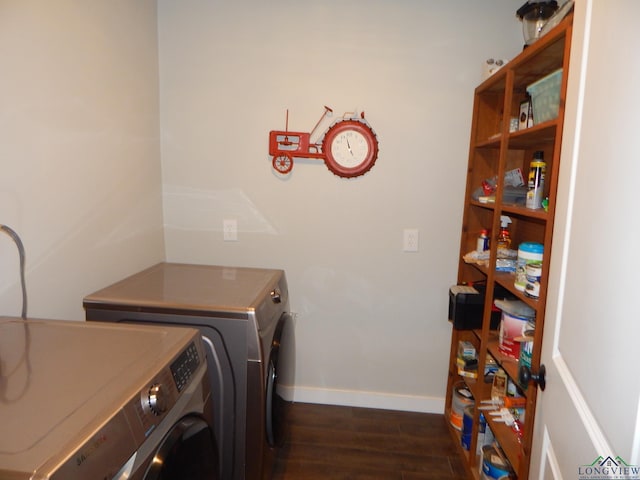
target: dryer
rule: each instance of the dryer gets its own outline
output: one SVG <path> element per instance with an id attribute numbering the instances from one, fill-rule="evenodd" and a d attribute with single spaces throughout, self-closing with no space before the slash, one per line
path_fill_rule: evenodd
<path id="1" fill-rule="evenodd" d="M 205 346 L 213 398 L 212 407 L 221 478 L 225 480 L 258 480 L 270 478 L 275 455 L 285 436 L 288 407 L 293 397 L 295 369 L 295 348 L 293 319 L 289 309 L 288 289 L 285 272 L 281 270 L 169 263 L 155 265 L 85 297 L 84 306 L 88 321 L 188 326 L 199 329 Z"/>
<path id="2" fill-rule="evenodd" d="M 0 422 L 2 429 L 0 440 L 0 478 L 50 480 L 123 479 L 136 480 L 218 480 L 218 462 L 210 414 L 210 391 L 204 350 L 197 329 L 146 326 L 91 324 L 84 322 L 0 318 Z"/>

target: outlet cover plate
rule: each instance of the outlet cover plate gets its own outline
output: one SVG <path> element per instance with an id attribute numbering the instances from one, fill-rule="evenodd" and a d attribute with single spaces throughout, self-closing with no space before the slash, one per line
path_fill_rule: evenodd
<path id="1" fill-rule="evenodd" d="M 406 228 L 403 232 L 403 248 L 404 252 L 419 252 L 419 230 L 414 228 Z"/>

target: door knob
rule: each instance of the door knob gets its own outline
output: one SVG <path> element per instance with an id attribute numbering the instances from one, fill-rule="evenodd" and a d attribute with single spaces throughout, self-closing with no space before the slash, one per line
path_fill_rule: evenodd
<path id="1" fill-rule="evenodd" d="M 541 364 L 537 374 L 532 373 L 531 369 L 526 366 L 521 366 L 519 370 L 519 380 L 522 386 L 528 385 L 529 381 L 532 381 L 538 385 L 543 392 L 546 386 L 546 368 L 544 364 Z"/>

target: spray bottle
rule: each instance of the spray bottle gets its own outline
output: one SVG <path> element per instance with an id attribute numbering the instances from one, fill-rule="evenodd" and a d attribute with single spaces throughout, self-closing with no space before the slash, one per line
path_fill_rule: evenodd
<path id="1" fill-rule="evenodd" d="M 502 214 L 500 218 L 501 222 L 501 227 L 500 232 L 497 238 L 497 248 L 509 249 L 511 244 L 511 240 L 508 228 L 510 223 L 513 223 L 510 217 L 503 215 Z"/>

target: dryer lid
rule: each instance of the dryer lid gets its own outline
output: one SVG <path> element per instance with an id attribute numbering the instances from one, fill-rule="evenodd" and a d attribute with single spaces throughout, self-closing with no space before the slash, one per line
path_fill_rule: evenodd
<path id="1" fill-rule="evenodd" d="M 139 308 L 192 312 L 197 311 L 213 314 L 217 312 L 253 312 L 275 287 L 283 283 L 284 271 L 269 269 L 185 264 L 174 263 L 160 263 L 85 297 L 84 302 L 85 308 L 106 308 L 118 306 L 131 306 Z M 288 292 L 281 292 L 286 296 Z"/>

